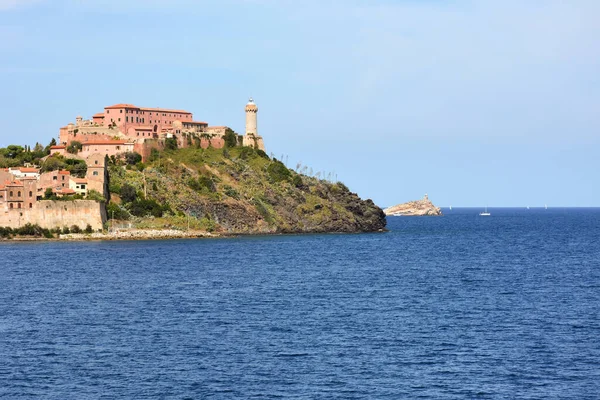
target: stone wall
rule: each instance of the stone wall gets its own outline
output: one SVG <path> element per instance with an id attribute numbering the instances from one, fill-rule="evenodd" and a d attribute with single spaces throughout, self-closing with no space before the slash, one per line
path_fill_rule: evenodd
<path id="1" fill-rule="evenodd" d="M 81 229 L 85 229 L 88 224 L 95 230 L 102 229 L 107 219 L 104 203 L 88 200 L 61 201 L 43 200 L 37 202 L 35 208 L 18 210 L 16 209 L 0 212 L 0 226 L 7 227 L 17 228 L 28 223 L 36 224 L 44 228 L 52 229 L 52 228 L 78 225 Z"/>

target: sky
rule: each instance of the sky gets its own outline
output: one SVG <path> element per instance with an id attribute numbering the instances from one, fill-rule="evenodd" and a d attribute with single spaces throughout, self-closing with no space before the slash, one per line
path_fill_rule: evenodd
<path id="1" fill-rule="evenodd" d="M 363 198 L 370 198 L 383 207 L 420 198 L 426 193 L 437 206 L 600 206 L 600 2 L 596 0 L 223 0 L 0 0 L 0 145 L 46 143 L 78 115 L 88 118 L 110 104 L 131 103 L 139 106 L 184 109 L 194 113 L 194 119 L 231 127 L 244 134 L 244 106 L 251 95 L 258 105 L 258 132 L 264 137 L 267 152 L 286 162 L 289 167 L 306 166 L 315 174 L 336 177 Z"/>

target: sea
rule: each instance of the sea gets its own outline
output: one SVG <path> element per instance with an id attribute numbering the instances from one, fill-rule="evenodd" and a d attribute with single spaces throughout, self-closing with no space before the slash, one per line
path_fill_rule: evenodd
<path id="1" fill-rule="evenodd" d="M 517 209 L 488 208 L 492 216 L 481 218 L 479 209 L 454 208 L 441 217 L 389 217 L 386 233 L 251 236 L 238 238 L 138 241 L 54 242 L 0 242 L 0 399 L 600 399 L 600 209 L 581 208 Z"/>

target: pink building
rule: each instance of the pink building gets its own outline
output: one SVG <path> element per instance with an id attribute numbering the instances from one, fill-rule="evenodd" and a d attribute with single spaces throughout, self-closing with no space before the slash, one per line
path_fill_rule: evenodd
<path id="1" fill-rule="evenodd" d="M 82 143 L 82 150 L 78 152 L 78 156 L 83 158 L 87 158 L 93 154 L 98 154 L 110 156 L 116 155 L 127 152 L 133 152 L 135 143 L 123 140 L 107 140 L 105 141 L 91 141 Z"/>
<path id="2" fill-rule="evenodd" d="M 137 132 L 151 133 L 152 137 L 156 137 L 163 131 L 171 130 L 174 122 L 179 121 L 183 123 L 187 123 L 194 122 L 192 113 L 184 110 L 138 107 L 131 104 L 116 104 L 116 105 L 105 107 L 104 115 L 102 118 L 98 113 L 94 117 L 94 121 L 98 121 L 103 120 L 103 126 L 114 125 L 122 132 L 128 136 L 137 137 Z"/>

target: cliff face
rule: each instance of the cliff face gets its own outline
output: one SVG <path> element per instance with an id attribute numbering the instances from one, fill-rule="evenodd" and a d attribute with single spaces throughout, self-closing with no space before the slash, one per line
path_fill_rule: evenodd
<path id="1" fill-rule="evenodd" d="M 287 168 L 279 161 L 270 159 L 265 153 L 247 147 L 224 149 L 183 149 L 161 153 L 162 158 L 149 162 L 141 172 L 139 166 L 110 166 L 110 186 L 113 202 L 118 204 L 121 219 L 130 219 L 136 227 L 150 229 L 188 226 L 192 229 L 203 229 L 217 233 L 234 234 L 340 232 L 369 232 L 383 230 L 386 224 L 384 212 L 370 200 L 363 200 L 341 183 L 333 183 L 299 174 Z M 158 203 L 167 211 L 161 216 L 145 217 L 135 208 L 140 198 Z M 135 188 L 137 199 L 132 201 L 130 196 L 120 196 L 126 186 Z M 116 209 L 115 203 L 108 208 Z"/>
<path id="2" fill-rule="evenodd" d="M 437 207 L 430 201 L 426 195 L 422 200 L 413 201 L 401 204 L 396 205 L 385 209 L 384 211 L 385 215 L 420 216 L 442 216 L 441 208 Z"/>

